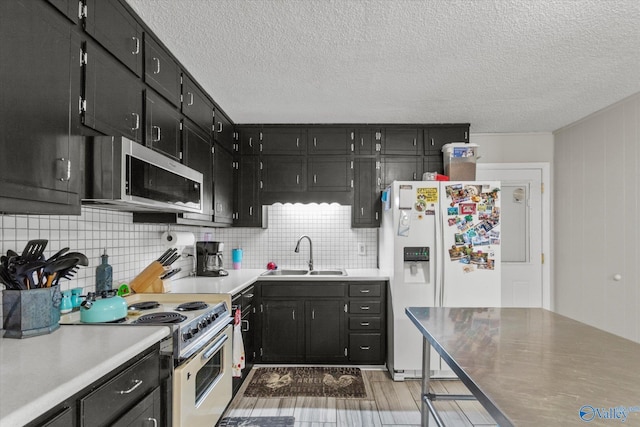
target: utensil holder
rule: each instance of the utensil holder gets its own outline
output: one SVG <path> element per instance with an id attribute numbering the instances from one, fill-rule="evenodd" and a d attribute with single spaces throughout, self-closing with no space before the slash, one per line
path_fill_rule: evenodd
<path id="1" fill-rule="evenodd" d="M 59 328 L 61 294 L 57 285 L 52 287 L 27 290 L 3 290 L 3 323 L 5 331 L 4 338 L 27 338 L 51 333 Z"/>

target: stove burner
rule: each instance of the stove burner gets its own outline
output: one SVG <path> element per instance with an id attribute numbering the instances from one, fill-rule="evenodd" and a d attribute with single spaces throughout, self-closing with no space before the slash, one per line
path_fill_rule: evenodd
<path id="1" fill-rule="evenodd" d="M 207 308 L 208 306 L 209 305 L 204 302 L 200 301 L 195 301 L 193 302 L 189 302 L 181 304 L 175 308 L 178 311 L 188 311 L 201 310 Z"/>
<path id="2" fill-rule="evenodd" d="M 187 319 L 187 317 L 175 312 L 159 312 L 157 313 L 153 313 L 141 316 L 138 319 L 135 323 L 140 324 L 165 323 L 179 323 Z"/>
<path id="3" fill-rule="evenodd" d="M 140 302 L 133 304 L 128 307 L 128 309 L 133 310 L 147 310 L 159 307 L 159 302 L 155 301 L 143 301 L 145 302 Z"/>

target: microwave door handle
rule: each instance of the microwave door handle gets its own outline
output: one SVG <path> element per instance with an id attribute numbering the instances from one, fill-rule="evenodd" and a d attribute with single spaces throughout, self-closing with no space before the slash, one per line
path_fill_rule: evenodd
<path id="1" fill-rule="evenodd" d="M 228 339 L 228 336 L 225 334 L 214 343 L 211 348 L 210 348 L 202 355 L 202 359 L 204 360 L 208 359 L 220 349 Z"/>

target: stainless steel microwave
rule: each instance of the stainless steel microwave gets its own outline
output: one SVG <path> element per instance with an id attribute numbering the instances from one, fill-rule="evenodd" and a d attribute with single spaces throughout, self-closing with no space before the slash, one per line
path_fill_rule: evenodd
<path id="1" fill-rule="evenodd" d="M 110 208 L 131 211 L 176 212 L 186 212 L 203 213 L 203 174 L 140 144 L 122 137 L 94 137 L 87 147 L 87 165 L 88 169 L 87 177 L 86 194 L 82 201 L 86 205 L 99 205 Z"/>

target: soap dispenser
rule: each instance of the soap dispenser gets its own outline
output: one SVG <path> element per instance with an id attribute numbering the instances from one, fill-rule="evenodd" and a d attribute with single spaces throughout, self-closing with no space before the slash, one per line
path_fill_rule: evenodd
<path id="1" fill-rule="evenodd" d="M 101 255 L 101 264 L 96 267 L 96 293 L 99 294 L 104 291 L 108 291 L 112 289 L 112 267 L 108 263 L 108 257 L 107 252 L 105 247 L 103 255 Z"/>

